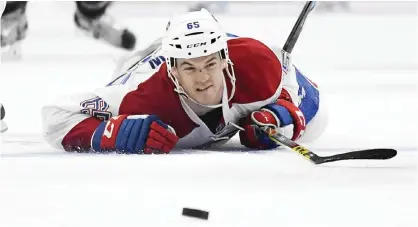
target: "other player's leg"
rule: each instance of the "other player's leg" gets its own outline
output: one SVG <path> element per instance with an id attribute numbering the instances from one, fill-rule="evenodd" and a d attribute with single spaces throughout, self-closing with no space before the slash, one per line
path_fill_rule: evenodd
<path id="1" fill-rule="evenodd" d="M 5 7 L 6 3 L 5 1 L 0 1 L 0 17 L 2 15 Z"/>
<path id="2" fill-rule="evenodd" d="M 8 128 L 6 124 L 3 120 L 5 116 L 5 110 L 2 104 L 0 102 L 0 133 L 6 132 Z"/>
<path id="3" fill-rule="evenodd" d="M 136 38 L 134 34 L 125 28 L 120 27 L 115 24 L 113 18 L 106 14 L 106 10 L 111 2 L 97 1 L 76 1 L 77 9 L 75 13 L 74 18 L 77 27 L 88 33 L 90 35 L 97 39 L 101 39 L 114 46 L 126 49 L 134 49 L 136 42 Z"/>
<path id="4" fill-rule="evenodd" d="M 226 13 L 228 5 L 228 1 L 198 1 L 196 2 L 191 2 L 192 4 L 190 5 L 189 3 L 188 11 L 190 12 L 195 11 L 199 11 L 203 8 L 207 9 L 210 12 L 214 14 L 221 14 Z"/>
<path id="5" fill-rule="evenodd" d="M 3 13 L 1 17 L 1 36 L 0 36 L 2 51 L 2 58 L 12 58 L 20 56 L 20 41 L 25 39 L 28 28 L 28 23 L 26 13 L 26 8 L 27 2 L 23 1 L 21 2 L 13 1 L 9 1 L 6 5 Z"/>

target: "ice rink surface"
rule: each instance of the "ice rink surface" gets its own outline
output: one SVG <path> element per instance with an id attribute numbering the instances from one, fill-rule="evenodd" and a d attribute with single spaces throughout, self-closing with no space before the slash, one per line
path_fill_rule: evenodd
<path id="1" fill-rule="evenodd" d="M 5 105 L 9 132 L 0 135 L 0 226 L 9 227 L 43 226 L 50 227 L 98 226 L 102 227 L 173 226 L 207 226 L 228 227 L 232 226 L 295 227 L 354 227 L 408 227 L 417 226 L 415 215 L 417 202 L 416 191 L 417 162 L 416 133 L 416 84 L 417 68 L 414 50 L 405 48 L 391 49 L 398 58 L 384 61 L 380 47 L 389 47 L 394 43 L 379 45 L 372 41 L 373 34 L 362 37 L 368 44 L 358 48 L 359 39 L 341 40 L 347 30 L 317 34 L 328 25 L 313 23 L 322 19 L 312 14 L 312 23 L 308 22 L 295 51 L 295 63 L 318 84 L 325 94 L 330 116 L 329 126 L 323 137 L 307 146 L 322 156 L 359 149 L 385 147 L 394 148 L 400 151 L 394 159 L 382 161 L 346 161 L 315 166 L 297 155 L 284 149 L 269 151 L 253 151 L 242 148 L 237 137 L 220 150 L 201 151 L 197 150 L 176 151 L 169 155 L 120 155 L 74 154 L 52 149 L 41 139 L 40 106 L 60 94 L 90 90 L 105 85 L 110 79 L 114 66 L 113 59 L 120 56 L 122 52 L 77 34 L 72 21 L 73 5 L 37 4 L 31 3 L 28 8 L 30 32 L 23 45 L 24 56 L 20 62 L 2 62 L 0 78 L 0 102 Z M 283 43 L 296 17 L 290 16 L 283 18 L 221 18 L 226 26 L 241 34 L 249 35 L 271 43 L 277 39 L 278 47 Z M 137 35 L 142 47 L 161 34 L 165 26 L 166 18 L 122 18 Z M 180 216 L 183 206 L 210 211 L 208 222 Z M 397 45 L 414 46 L 413 34 L 405 27 L 393 26 L 399 36 L 405 37 L 403 43 Z M 284 30 L 269 36 L 262 30 L 268 20 Z M 346 15 L 338 16 L 326 15 L 337 22 L 357 20 Z M 400 18 L 388 18 L 385 25 L 398 24 Z M 368 31 L 357 24 L 351 32 Z M 378 24 L 371 33 L 385 32 Z M 390 39 L 382 34 L 380 42 Z M 46 7 L 53 7 L 58 11 L 50 12 Z M 374 23 L 372 17 L 363 23 Z M 48 20 L 46 15 L 57 16 Z"/>

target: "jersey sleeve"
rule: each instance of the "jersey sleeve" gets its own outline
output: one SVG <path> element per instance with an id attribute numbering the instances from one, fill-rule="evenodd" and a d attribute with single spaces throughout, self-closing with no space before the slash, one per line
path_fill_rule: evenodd
<path id="1" fill-rule="evenodd" d="M 308 124 L 315 115 L 319 108 L 319 99 L 320 93 L 317 84 L 315 83 L 302 73 L 303 72 L 292 63 L 291 59 L 282 59 L 281 50 L 275 52 L 276 54 L 282 62 L 288 61 L 289 68 L 283 74 L 282 88 L 279 99 L 285 100 L 290 102 L 300 109 L 305 119 L 305 123 Z"/>
<path id="2" fill-rule="evenodd" d="M 93 92 L 89 92 L 69 95 L 60 97 L 53 102 L 46 105 L 42 108 L 42 120 L 44 136 L 45 140 L 55 148 L 69 150 L 86 150 L 90 148 L 90 141 L 93 133 L 101 122 L 115 116 L 119 115 L 123 101 L 130 92 L 136 90 L 138 85 L 151 78 L 159 69 L 155 67 L 157 63 L 161 64 L 157 51 L 162 39 L 158 39 L 149 46 L 149 47 L 121 58 L 117 64 L 111 80 L 106 87 L 97 89 Z M 134 102 L 140 102 L 141 100 L 134 100 Z M 147 98 L 142 96 L 143 100 Z M 142 109 L 147 107 L 141 106 Z"/>
<path id="3" fill-rule="evenodd" d="M 282 59 L 281 50 L 279 50 L 279 53 L 276 53 L 281 61 L 287 63 L 283 68 L 283 74 L 282 87 L 279 98 L 271 105 L 266 106 L 269 110 L 273 111 L 279 119 L 280 127 L 293 126 L 293 130 L 292 140 L 297 140 L 303 135 L 307 126 L 315 116 L 319 109 L 319 99 L 320 94 L 317 85 L 309 79 L 291 62 L 291 58 Z"/>
<path id="4" fill-rule="evenodd" d="M 237 103 L 244 103 L 250 110 L 258 107 L 271 109 L 278 116 L 281 127 L 293 128 L 293 135 L 292 139 L 296 139 L 303 135 L 307 124 L 311 121 L 318 111 L 319 107 L 319 91 L 315 83 L 308 79 L 291 61 L 291 56 L 283 56 L 281 49 L 277 48 L 274 49 L 270 48 L 261 42 L 250 38 L 239 38 L 230 41 L 231 47 L 230 54 L 235 66 L 237 93 L 234 99 Z"/>
<path id="5" fill-rule="evenodd" d="M 43 136 L 46 141 L 55 148 L 69 150 L 82 150 L 89 149 L 91 137 L 97 126 L 103 121 L 108 119 L 113 116 L 118 115 L 120 105 L 125 95 L 132 89 L 128 86 L 112 86 L 97 89 L 93 92 L 80 93 L 62 96 L 54 100 L 53 102 L 43 106 L 41 112 L 42 118 Z"/>

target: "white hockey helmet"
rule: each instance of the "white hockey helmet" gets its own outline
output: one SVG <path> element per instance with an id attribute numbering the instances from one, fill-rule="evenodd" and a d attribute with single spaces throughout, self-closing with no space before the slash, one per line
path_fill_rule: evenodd
<path id="1" fill-rule="evenodd" d="M 235 76 L 233 70 L 232 63 L 229 58 L 227 43 L 228 38 L 226 33 L 212 14 L 203 8 L 199 11 L 191 12 L 176 16 L 168 23 L 165 35 L 162 42 L 162 50 L 166 61 L 168 74 L 175 84 L 176 86 L 176 91 L 185 95 L 183 90 L 176 79 L 171 72 L 171 68 L 176 66 L 176 59 L 181 58 L 186 59 L 191 58 L 195 58 L 208 55 L 219 52 L 221 59 L 225 59 L 230 66 L 226 71 L 231 81 L 233 89 L 230 99 L 233 95 L 235 90 Z"/>

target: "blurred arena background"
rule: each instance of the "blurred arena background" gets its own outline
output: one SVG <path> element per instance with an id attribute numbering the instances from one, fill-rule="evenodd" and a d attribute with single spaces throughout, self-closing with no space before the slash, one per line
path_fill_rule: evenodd
<path id="1" fill-rule="evenodd" d="M 329 1 L 320 2 L 308 20 L 294 53 L 295 58 L 310 67 L 330 67 L 334 69 L 377 69 L 375 68 L 417 70 L 416 46 L 417 12 L 417 2 L 408 1 L 377 2 L 373 1 Z M 303 1 L 258 2 L 252 1 L 237 1 L 227 2 L 223 1 L 209 2 L 205 1 L 175 2 L 163 2 L 120 1 L 114 3 L 109 7 L 108 12 L 120 24 L 126 26 L 134 32 L 138 40 L 136 49 L 143 48 L 163 33 L 167 22 L 173 14 L 185 12 L 192 9 L 198 9 L 203 6 L 209 9 L 220 21 L 227 31 L 242 36 L 251 36 L 264 41 L 274 47 L 279 47 L 283 44 L 291 29 L 304 3 Z M 27 11 L 29 23 L 28 39 L 22 50 L 27 53 L 22 56 L 28 60 L 53 58 L 57 60 L 70 55 L 82 55 L 81 58 L 92 57 L 106 57 L 117 58 L 125 53 L 89 40 L 80 40 L 79 36 L 74 35 L 74 29 L 73 15 L 75 8 L 74 2 L 37 1 L 28 3 Z M 68 48 L 57 44 L 58 37 L 66 41 Z M 32 40 L 38 45 L 27 44 Z M 48 42 L 48 48 L 42 44 Z M 316 62 L 312 63 L 312 58 L 316 58 Z"/>
<path id="2" fill-rule="evenodd" d="M 215 1 L 196 1 L 178 2 L 174 1 L 170 2 L 159 1 L 155 2 L 126 1 L 124 2 L 115 2 L 114 8 L 122 8 L 129 6 L 130 11 L 124 11 L 125 15 L 130 16 L 165 16 L 177 12 L 183 12 L 203 6 L 207 8 L 216 15 L 223 14 L 228 14 L 228 16 L 286 16 L 298 14 L 305 3 L 304 1 Z M 406 15 L 404 14 L 416 15 L 417 11 L 417 3 L 413 1 L 319 1 L 316 7 L 314 14 L 329 13 L 342 13 L 359 14 L 376 15 L 380 14 L 391 15 Z"/>

